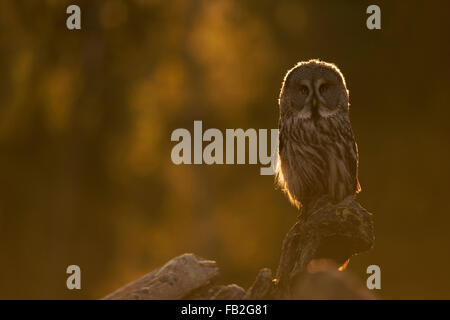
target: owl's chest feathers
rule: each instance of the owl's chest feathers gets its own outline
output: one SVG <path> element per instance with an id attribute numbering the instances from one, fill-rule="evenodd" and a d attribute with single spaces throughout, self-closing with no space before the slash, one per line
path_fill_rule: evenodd
<path id="1" fill-rule="evenodd" d="M 287 151 L 306 159 L 309 157 L 314 158 L 321 158 L 323 161 L 331 156 L 341 157 L 343 156 L 340 142 L 344 141 L 344 133 L 340 129 L 336 119 L 305 120 L 299 121 L 295 119 L 290 123 L 286 123 L 282 129 L 282 134 L 285 139 L 283 142 L 286 146 Z"/>
<path id="2" fill-rule="evenodd" d="M 291 123 L 285 123 L 282 128 L 283 144 L 283 149 L 281 153 L 283 171 L 289 188 L 294 193 L 296 198 L 300 200 L 319 194 L 334 192 L 334 188 L 339 181 L 347 176 L 347 169 L 345 163 L 345 152 L 344 133 L 340 129 L 339 122 L 343 119 L 331 119 L 327 118 L 316 120 L 299 120 L 291 117 Z"/>

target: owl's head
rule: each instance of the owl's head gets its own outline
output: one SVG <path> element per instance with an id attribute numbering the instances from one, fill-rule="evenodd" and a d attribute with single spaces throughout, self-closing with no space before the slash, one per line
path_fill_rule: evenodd
<path id="1" fill-rule="evenodd" d="M 325 118 L 332 116 L 341 112 L 348 112 L 349 100 L 345 80 L 341 72 L 335 65 L 317 60 L 312 60 L 305 62 L 301 62 L 288 71 L 284 79 L 279 100 L 281 114 L 290 114 L 298 117 L 302 119 Z"/>

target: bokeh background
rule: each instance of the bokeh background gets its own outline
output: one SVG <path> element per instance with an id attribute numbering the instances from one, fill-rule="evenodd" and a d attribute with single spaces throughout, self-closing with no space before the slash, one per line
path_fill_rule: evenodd
<path id="1" fill-rule="evenodd" d="M 375 215 L 376 248 L 353 259 L 348 268 L 365 283 L 367 265 L 378 264 L 382 272 L 382 290 L 377 294 L 384 298 L 450 298 L 450 268 L 449 151 L 450 81 L 449 2 L 377 1 L 382 11 L 382 30 L 370 31 L 366 27 L 368 1 L 232 1 L 220 0 L 167 1 L 159 0 L 33 1 L 1 0 L 0 11 L 0 298 L 63 299 L 99 298 L 182 253 L 191 252 L 218 261 L 224 282 L 248 287 L 261 267 L 276 268 L 283 237 L 296 218 L 296 211 L 274 185 L 273 176 L 259 176 L 259 165 L 174 165 L 171 161 L 171 132 L 178 127 L 193 130 L 193 120 L 202 120 L 204 128 L 277 128 L 277 98 L 284 73 L 298 61 L 315 58 L 338 64 L 344 74 L 350 91 L 351 117 L 360 152 L 361 203 Z M 66 6 L 77 3 L 82 9 L 82 31 L 66 30 Z M 65 289 L 67 265 L 78 264 L 82 271 L 82 291 Z"/>

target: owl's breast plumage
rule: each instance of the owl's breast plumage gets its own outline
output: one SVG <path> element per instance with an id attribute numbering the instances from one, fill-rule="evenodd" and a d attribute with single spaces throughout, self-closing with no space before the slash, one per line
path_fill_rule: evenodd
<path id="1" fill-rule="evenodd" d="M 357 154 L 356 147 L 349 121 L 344 117 L 335 117 L 331 118 L 322 118 L 316 121 L 310 120 L 299 120 L 294 118 L 290 119 L 291 123 L 280 123 L 280 152 L 281 168 L 285 186 L 290 197 L 297 202 L 304 203 L 326 194 L 338 200 L 356 192 L 359 185 L 357 181 Z"/>

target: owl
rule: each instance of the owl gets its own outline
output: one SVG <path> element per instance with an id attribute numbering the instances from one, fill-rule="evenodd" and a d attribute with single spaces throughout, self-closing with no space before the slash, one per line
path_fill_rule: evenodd
<path id="1" fill-rule="evenodd" d="M 348 196 L 357 194 L 361 190 L 358 178 L 358 150 L 352 130 L 349 115 L 349 95 L 343 75 L 335 65 L 317 60 L 311 60 L 306 62 L 301 62 L 288 71 L 284 79 L 279 98 L 280 115 L 279 122 L 279 139 L 278 162 L 276 172 L 276 180 L 279 185 L 287 194 L 294 205 L 298 207 L 310 205 L 324 196 L 335 204 Z"/>

